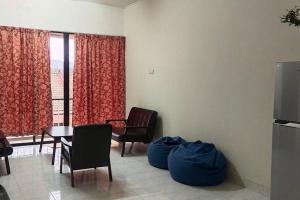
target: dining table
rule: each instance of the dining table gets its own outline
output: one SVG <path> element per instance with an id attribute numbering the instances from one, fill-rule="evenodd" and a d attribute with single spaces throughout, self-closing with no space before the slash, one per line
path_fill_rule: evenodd
<path id="1" fill-rule="evenodd" d="M 53 126 L 45 129 L 43 129 L 41 138 L 39 152 L 43 151 L 42 150 L 42 146 L 44 141 L 45 135 L 47 135 L 54 139 L 53 149 L 52 158 L 51 164 L 54 165 L 55 159 L 56 149 L 57 143 L 61 142 L 61 139 L 62 137 L 66 139 L 67 140 L 71 140 L 73 135 L 73 127 L 71 126 Z"/>

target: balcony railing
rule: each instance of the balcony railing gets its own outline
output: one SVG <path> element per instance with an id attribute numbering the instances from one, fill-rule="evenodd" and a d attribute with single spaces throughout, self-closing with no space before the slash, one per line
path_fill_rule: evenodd
<path id="1" fill-rule="evenodd" d="M 53 126 L 64 126 L 64 99 L 60 98 L 54 98 L 56 99 L 52 99 L 53 111 Z M 69 101 L 70 108 L 69 109 L 69 125 L 72 125 L 72 114 L 73 114 L 72 110 L 73 98 L 70 98 Z"/>

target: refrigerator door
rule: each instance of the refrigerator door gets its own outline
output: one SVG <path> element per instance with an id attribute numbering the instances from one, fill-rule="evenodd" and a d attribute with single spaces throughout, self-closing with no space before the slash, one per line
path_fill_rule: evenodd
<path id="1" fill-rule="evenodd" d="M 276 69 L 276 78 L 275 91 L 274 114 L 274 119 L 295 122 L 300 122 L 300 62 L 288 62 L 284 63 L 278 63 Z"/>
<path id="2" fill-rule="evenodd" d="M 299 190 L 300 182 L 300 128 L 297 128 L 297 126 L 291 126 L 275 124 L 273 126 L 273 136 L 272 159 L 271 192 L 271 200 L 295 200 L 300 199 L 300 188 Z"/>

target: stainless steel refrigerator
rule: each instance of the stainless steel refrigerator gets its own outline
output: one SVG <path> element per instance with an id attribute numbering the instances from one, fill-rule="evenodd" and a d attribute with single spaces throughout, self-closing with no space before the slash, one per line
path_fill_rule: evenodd
<path id="1" fill-rule="evenodd" d="M 287 62 L 283 63 L 278 63 L 276 69 L 275 99 L 274 104 L 274 114 L 273 133 L 272 156 L 271 193 L 271 200 L 300 200 L 300 62 Z"/>

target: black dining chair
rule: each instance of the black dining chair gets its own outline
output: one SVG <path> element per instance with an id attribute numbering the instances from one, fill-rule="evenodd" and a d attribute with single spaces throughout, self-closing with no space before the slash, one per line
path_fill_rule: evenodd
<path id="1" fill-rule="evenodd" d="M 62 173 L 62 164 L 64 160 L 70 166 L 71 173 L 71 184 L 74 188 L 74 176 L 73 171 L 78 170 L 92 168 L 103 167 L 107 166 L 109 174 L 109 180 L 112 181 L 112 176 L 110 158 L 110 153 L 112 133 L 112 126 L 108 124 L 103 124 L 99 125 L 93 125 L 75 126 L 73 132 L 72 142 L 68 142 L 67 140 L 63 138 L 61 139 L 62 145 L 61 152 L 60 173 Z"/>

